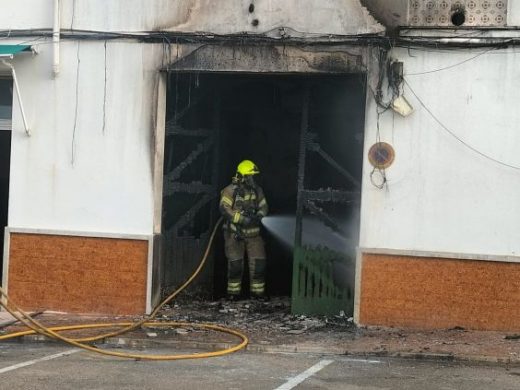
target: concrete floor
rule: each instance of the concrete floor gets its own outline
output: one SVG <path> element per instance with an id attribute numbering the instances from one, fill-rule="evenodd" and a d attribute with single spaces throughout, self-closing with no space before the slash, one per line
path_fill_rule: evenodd
<path id="1" fill-rule="evenodd" d="M 113 359 L 75 351 L 70 348 L 53 345 L 42 345 L 10 343 L 0 345 L 0 389 L 22 388 L 27 389 L 184 389 L 293 389 L 455 389 L 459 390 L 490 389 L 518 389 L 520 385 L 520 367 L 458 364 L 444 362 L 386 359 L 372 359 L 368 360 L 337 357 L 324 357 L 302 354 L 263 354 L 239 353 L 225 357 L 201 360 L 169 362 L 151 362 Z M 164 350 L 147 350 L 148 353 L 171 353 Z M 72 353 L 66 356 L 54 357 L 60 352 Z"/>

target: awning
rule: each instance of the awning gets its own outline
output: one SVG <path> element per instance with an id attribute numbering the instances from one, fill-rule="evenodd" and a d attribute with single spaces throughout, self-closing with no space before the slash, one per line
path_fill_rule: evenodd
<path id="1" fill-rule="evenodd" d="M 25 52 L 32 52 L 32 49 L 30 45 L 0 45 L 0 58 L 12 58 L 17 54 Z"/>

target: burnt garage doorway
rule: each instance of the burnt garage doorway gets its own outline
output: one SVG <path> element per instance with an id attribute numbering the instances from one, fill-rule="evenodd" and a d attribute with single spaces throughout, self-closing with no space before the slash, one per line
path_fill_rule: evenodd
<path id="1" fill-rule="evenodd" d="M 257 74 L 172 72 L 168 75 L 162 234 L 163 240 L 164 271 L 162 284 L 167 290 L 183 282 L 196 267 L 207 244 L 212 227 L 219 217 L 218 202 L 220 190 L 229 184 L 239 162 L 247 158 L 256 162 L 261 171 L 258 179 L 266 194 L 270 209 L 263 234 L 268 254 L 267 289 L 271 296 L 292 296 L 293 305 L 300 312 L 351 310 L 353 295 L 354 256 L 358 238 L 358 218 L 362 164 L 366 81 L 364 74 L 324 75 L 261 75 Z M 209 264 L 191 289 L 192 294 L 215 299 L 225 295 L 226 267 L 222 234 L 219 233 Z"/>

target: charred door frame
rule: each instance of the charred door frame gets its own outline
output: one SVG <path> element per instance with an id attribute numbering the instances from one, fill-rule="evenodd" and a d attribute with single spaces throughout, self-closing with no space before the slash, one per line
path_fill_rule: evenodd
<path id="1" fill-rule="evenodd" d="M 156 303 L 160 297 L 160 291 L 163 286 L 162 278 L 165 259 L 162 254 L 162 227 L 164 180 L 164 158 L 166 131 L 166 112 L 167 78 L 169 72 L 192 73 L 225 73 L 269 75 L 333 75 L 368 74 L 370 48 L 366 46 L 336 45 L 287 46 L 282 44 L 260 44 L 248 45 L 243 40 L 224 44 L 207 44 L 198 46 L 173 44 L 169 47 L 170 57 L 178 56 L 176 60 L 164 67 L 159 74 L 157 101 L 157 117 L 155 123 L 154 190 L 155 203 L 154 218 L 153 281 L 152 302 Z M 316 194 L 316 192 L 305 190 L 298 180 L 299 189 L 298 204 L 299 211 L 308 206 L 315 196 L 332 200 L 340 199 L 344 195 L 334 191 L 327 193 Z M 309 148 L 319 153 L 327 160 L 327 156 L 316 143 L 309 142 L 304 149 Z M 307 136 L 303 131 L 304 127 L 302 122 L 302 139 Z M 179 58 L 179 52 L 184 53 Z"/>
<path id="2" fill-rule="evenodd" d="M 162 286 L 182 283 L 185 277 L 190 277 L 191 265 L 189 261 L 179 263 L 181 256 L 174 258 L 170 266 L 179 265 L 173 274 L 169 275 L 164 268 L 174 253 L 183 253 L 197 262 L 205 249 L 212 229 L 218 218 L 217 208 L 218 192 L 218 176 L 220 133 L 220 96 L 214 91 L 209 95 L 204 95 L 197 100 L 193 100 L 185 107 L 176 107 L 174 117 L 166 121 L 167 101 L 167 74 L 163 79 L 164 108 L 163 123 L 164 129 L 162 143 L 161 195 L 161 207 L 156 212 L 156 231 L 161 237 L 161 247 L 155 250 L 155 257 L 161 257 L 161 264 L 154 280 L 159 281 Z M 163 198 L 176 194 L 183 194 L 200 197 L 185 210 L 182 215 L 175 220 L 173 226 L 166 226 L 164 220 Z M 207 128 L 182 127 L 180 120 L 200 103 L 202 99 L 209 99 L 214 102 L 211 125 Z M 186 169 L 206 155 L 212 151 L 210 182 L 201 180 L 191 181 L 182 180 L 181 176 Z M 200 212 L 209 204 L 213 205 L 209 210 L 209 220 L 208 229 L 193 237 L 189 236 L 182 236 L 178 233 Z M 182 161 L 173 166 L 174 149 L 177 138 L 197 139 L 197 144 Z M 207 270 L 200 275 L 208 280 L 213 277 L 213 272 Z M 193 286 L 205 294 L 212 292 L 199 286 Z M 168 148 L 170 148 L 168 161 L 165 161 Z M 210 257 L 206 265 L 213 264 Z M 182 72 L 170 72 L 174 74 Z M 160 293 L 160 288 L 156 289 Z"/>
<path id="3" fill-rule="evenodd" d="M 292 282 L 291 307 L 292 312 L 296 314 L 336 314 L 341 310 L 354 310 L 355 284 L 348 291 L 335 285 L 332 276 L 333 270 L 331 262 L 338 260 L 338 254 L 325 248 L 306 248 L 302 243 L 303 231 L 303 219 L 305 210 L 316 217 L 335 232 L 347 236 L 338 223 L 322 208 L 316 203 L 352 203 L 356 198 L 361 199 L 361 184 L 356 178 L 321 147 L 317 140 L 318 135 L 309 131 L 309 114 L 311 102 L 311 84 L 309 80 L 304 86 L 300 135 L 297 187 L 297 202 Z M 314 153 L 321 157 L 326 163 L 353 185 L 356 191 L 347 191 L 330 188 L 322 189 L 306 189 L 305 184 L 306 158 L 309 153 Z"/>

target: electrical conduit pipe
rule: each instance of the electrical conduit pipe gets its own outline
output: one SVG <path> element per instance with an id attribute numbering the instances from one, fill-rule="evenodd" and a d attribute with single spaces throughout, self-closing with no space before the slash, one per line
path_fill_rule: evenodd
<path id="1" fill-rule="evenodd" d="M 54 0 L 54 15 L 53 38 L 53 73 L 54 77 L 57 77 L 60 71 L 60 46 L 61 24 L 60 0 Z"/>

